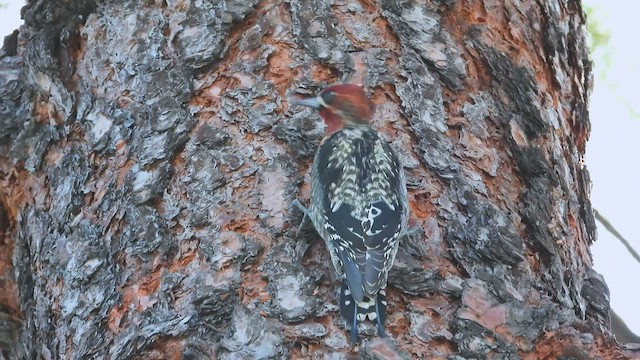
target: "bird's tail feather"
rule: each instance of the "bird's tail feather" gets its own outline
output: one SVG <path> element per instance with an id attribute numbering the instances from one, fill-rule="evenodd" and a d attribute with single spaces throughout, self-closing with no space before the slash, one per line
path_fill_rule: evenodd
<path id="1" fill-rule="evenodd" d="M 375 298 L 369 298 L 365 296 L 362 302 L 356 304 L 352 296 L 346 281 L 343 281 L 340 291 L 340 310 L 341 314 L 346 321 L 351 324 L 351 338 L 354 343 L 357 339 L 358 330 L 357 327 L 358 322 L 368 319 L 368 320 L 376 323 L 379 336 L 385 336 L 384 325 L 386 317 L 386 308 L 387 304 L 386 297 L 386 293 L 384 289 L 380 290 Z"/>

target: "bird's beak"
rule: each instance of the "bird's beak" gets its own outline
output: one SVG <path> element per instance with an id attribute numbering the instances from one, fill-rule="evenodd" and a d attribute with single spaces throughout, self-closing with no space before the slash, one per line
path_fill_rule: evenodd
<path id="1" fill-rule="evenodd" d="M 314 109 L 319 109 L 321 108 L 323 104 L 322 103 L 318 97 L 314 97 L 310 98 L 306 98 L 300 99 L 292 98 L 288 99 L 290 107 L 291 106 L 298 105 L 303 106 L 310 107 Z"/>

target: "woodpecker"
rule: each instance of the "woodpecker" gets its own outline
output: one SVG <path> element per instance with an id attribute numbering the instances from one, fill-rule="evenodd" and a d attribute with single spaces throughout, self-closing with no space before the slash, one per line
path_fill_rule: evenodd
<path id="1" fill-rule="evenodd" d="M 309 210 L 305 209 L 298 201 L 293 202 L 311 219 L 316 230 L 326 243 L 335 269 L 342 280 L 340 292 L 340 312 L 351 327 L 351 340 L 356 343 L 358 334 L 357 323 L 366 319 L 375 322 L 379 336 L 385 336 L 384 323 L 386 316 L 386 289 L 388 273 L 392 266 L 397 252 L 400 239 L 406 229 L 409 211 L 405 178 L 398 156 L 384 138 L 370 125 L 371 105 L 362 88 L 352 84 L 337 84 L 324 89 L 317 97 L 290 100 L 290 104 L 310 107 L 318 110 L 327 127 L 326 133 L 315 155 L 311 172 L 311 196 Z"/>

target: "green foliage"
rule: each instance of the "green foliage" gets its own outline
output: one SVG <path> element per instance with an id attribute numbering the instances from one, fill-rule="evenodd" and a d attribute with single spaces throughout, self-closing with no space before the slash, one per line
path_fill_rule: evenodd
<path id="1" fill-rule="evenodd" d="M 604 80 L 607 72 L 612 66 L 612 50 L 609 42 L 611 37 L 611 32 L 608 30 L 603 28 L 599 21 L 598 16 L 600 13 L 597 8 L 585 4 L 584 7 L 587 18 L 587 37 L 588 45 L 598 72 L 599 71 L 598 75 Z"/>
<path id="2" fill-rule="evenodd" d="M 606 47 L 610 39 L 611 35 L 610 31 L 603 29 L 600 23 L 595 15 L 596 11 L 592 6 L 585 5 L 585 12 L 587 16 L 587 21 L 588 43 L 589 47 L 592 52 L 601 47 Z"/>
<path id="3" fill-rule="evenodd" d="M 622 61 L 616 60 L 616 52 L 611 40 L 611 31 L 601 24 L 607 20 L 602 14 L 606 15 L 605 11 L 599 7 L 583 3 L 585 12 L 587 16 L 587 39 L 595 69 L 596 81 L 601 86 L 606 86 L 610 93 L 614 94 L 616 101 L 620 102 L 621 106 L 626 109 L 629 117 L 635 119 L 640 118 L 640 113 L 634 100 L 635 95 L 625 90 L 624 83 L 627 79 L 621 79 L 616 76 L 617 72 L 610 72 L 615 63 L 616 68 L 619 66 L 630 66 L 628 61 Z M 609 73 L 616 79 L 610 78 Z"/>

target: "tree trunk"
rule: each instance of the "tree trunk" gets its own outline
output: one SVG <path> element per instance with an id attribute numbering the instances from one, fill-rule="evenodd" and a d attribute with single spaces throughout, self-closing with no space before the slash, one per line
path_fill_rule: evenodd
<path id="1" fill-rule="evenodd" d="M 31 0 L 24 10 L 25 26 L 5 43 L 0 73 L 2 104 L 0 123 L 0 223 L 4 234 L 0 263 L 0 343 L 4 356 L 19 359 L 139 359 L 341 358 L 359 353 L 366 358 L 545 359 L 632 358 L 633 354 L 617 345 L 610 333 L 608 291 L 602 278 L 592 268 L 589 246 L 595 239 L 595 226 L 589 199 L 590 181 L 582 160 L 590 128 L 587 107 L 591 76 L 580 1 L 571 0 L 519 2 L 485 1 L 259 1 L 73 1 Z M 363 327 L 363 343 L 353 346 L 337 309 L 337 281 L 324 244 L 308 223 L 295 239 L 301 214 L 289 205 L 294 200 L 309 201 L 309 165 L 323 134 L 317 115 L 307 110 L 287 108 L 287 93 L 310 94 L 335 81 L 362 84 L 376 106 L 374 124 L 400 153 L 407 172 L 412 226 L 422 230 L 404 239 L 389 280 L 387 338 L 377 338 L 373 324 Z"/>

